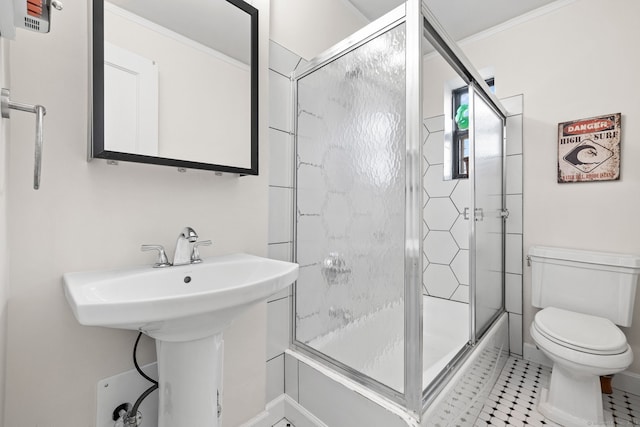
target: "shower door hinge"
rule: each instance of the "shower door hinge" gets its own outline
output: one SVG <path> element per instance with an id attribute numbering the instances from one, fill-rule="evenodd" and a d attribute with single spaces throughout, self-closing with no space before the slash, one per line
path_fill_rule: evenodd
<path id="1" fill-rule="evenodd" d="M 506 220 L 509 216 L 509 211 L 506 209 L 500 211 L 500 216 L 504 218 Z"/>

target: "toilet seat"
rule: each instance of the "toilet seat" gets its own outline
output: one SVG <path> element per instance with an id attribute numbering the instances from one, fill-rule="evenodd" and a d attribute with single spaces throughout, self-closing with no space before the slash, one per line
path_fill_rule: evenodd
<path id="1" fill-rule="evenodd" d="M 618 327 L 608 319 L 565 310 L 554 307 L 547 307 L 536 314 L 533 324 L 538 333 L 556 344 L 579 352 L 597 355 L 615 355 L 625 353 L 628 348 L 626 337 Z"/>

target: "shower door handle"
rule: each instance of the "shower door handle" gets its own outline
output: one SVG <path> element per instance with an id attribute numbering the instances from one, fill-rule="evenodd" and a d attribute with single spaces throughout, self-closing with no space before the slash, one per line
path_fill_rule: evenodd
<path id="1" fill-rule="evenodd" d="M 474 216 L 474 220 L 477 221 L 483 221 L 484 217 L 484 213 L 482 208 L 475 208 Z M 462 214 L 464 220 L 469 220 L 470 218 L 470 208 L 466 207 L 465 207 Z"/>

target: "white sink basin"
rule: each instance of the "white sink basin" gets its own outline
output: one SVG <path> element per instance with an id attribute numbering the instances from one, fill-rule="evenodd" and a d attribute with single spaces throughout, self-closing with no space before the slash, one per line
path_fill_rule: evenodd
<path id="1" fill-rule="evenodd" d="M 177 425 L 219 427 L 219 413 L 222 379 L 223 330 L 244 309 L 287 287 L 298 278 L 298 264 L 263 258 L 245 254 L 235 254 L 227 256 L 206 259 L 203 263 L 162 268 L 140 267 L 108 271 L 64 273 L 64 290 L 68 301 L 78 321 L 83 325 L 138 330 L 156 339 L 158 363 L 158 396 L 159 402 L 158 427 L 172 427 Z"/>
<path id="2" fill-rule="evenodd" d="M 202 338 L 222 331 L 243 309 L 276 293 L 295 281 L 298 274 L 298 264 L 262 258 L 243 253 L 206 259 L 202 263 L 162 268 L 148 266 L 106 271 L 64 273 L 64 288 L 67 299 L 79 323 L 83 325 L 139 330 L 152 337 L 166 341 L 184 341 Z"/>

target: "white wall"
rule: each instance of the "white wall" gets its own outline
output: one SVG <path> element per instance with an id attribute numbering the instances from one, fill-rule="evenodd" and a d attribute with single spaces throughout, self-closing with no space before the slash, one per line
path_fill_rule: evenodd
<path id="1" fill-rule="evenodd" d="M 369 23 L 361 13 L 345 0 L 325 0 L 321 1 L 309 0 L 271 0 L 272 23 L 270 36 L 272 40 L 289 50 L 308 60 L 314 57 Z"/>
<path id="2" fill-rule="evenodd" d="M 524 249 L 540 244 L 640 254 L 640 229 L 637 212 L 640 207 L 640 170 L 634 162 L 640 158 L 640 106 L 637 101 L 637 71 L 640 67 L 640 58 L 637 54 L 637 42 L 640 38 L 640 27 L 636 22 L 640 12 L 640 3 L 633 0 L 611 0 L 604 3 L 598 0 L 560 1 L 561 8 L 482 39 L 463 43 L 463 49 L 477 68 L 492 67 L 496 70 L 497 93 L 500 98 L 524 93 L 524 177 Z M 617 112 L 623 113 L 621 180 L 595 183 L 561 184 L 556 183 L 557 157 L 557 126 L 559 122 Z M 523 324 L 525 342 L 532 343 L 528 329 L 536 310 L 530 305 L 531 269 L 524 266 L 524 311 Z M 634 326 L 625 330 L 634 352 L 640 355 L 640 315 L 635 314 Z M 640 358 L 636 358 L 630 370 L 640 373 Z M 640 313 L 640 302 L 636 301 L 636 313 Z"/>
<path id="3" fill-rule="evenodd" d="M 4 426 L 63 425 L 73 427 L 95 425 L 96 382 L 100 379 L 132 368 L 131 352 L 135 336 L 133 332 L 79 326 L 67 305 L 62 290 L 62 273 L 70 271 L 110 268 L 153 263 L 153 255 L 139 251 L 141 243 L 161 243 L 173 249 L 177 233 L 185 224 L 194 227 L 203 239 L 212 239 L 215 245 L 202 250 L 204 256 L 242 251 L 266 256 L 268 183 L 267 80 L 269 11 L 268 0 L 255 0 L 261 16 L 260 97 L 261 176 L 255 177 L 216 177 L 212 172 L 194 171 L 179 173 L 173 168 L 120 162 L 120 166 L 109 166 L 103 161 L 87 162 L 87 2 L 70 2 L 61 13 L 54 13 L 52 33 L 45 35 L 20 30 L 11 47 L 12 96 L 19 101 L 46 105 L 43 179 L 40 191 L 32 190 L 34 119 L 30 114 L 14 114 L 11 120 L 11 148 L 9 158 L 8 206 L 11 298 L 9 302 L 6 411 Z M 233 427 L 264 409 L 266 327 L 266 304 L 260 304 L 236 321 L 225 335 L 225 423 Z M 141 347 L 141 364 L 156 359 L 152 340 L 146 339 Z"/>
<path id="4" fill-rule="evenodd" d="M 0 120 L 0 421 L 4 416 L 5 379 L 6 369 L 5 363 L 6 357 L 7 302 L 9 297 L 8 275 L 7 260 L 8 256 L 7 239 L 7 211 L 6 202 L 7 196 L 6 189 L 7 169 L 8 165 L 7 156 L 7 146 L 8 124 L 7 120 Z M 8 41 L 0 37 L 0 87 L 4 88 L 9 87 L 8 60 L 9 45 Z"/>

